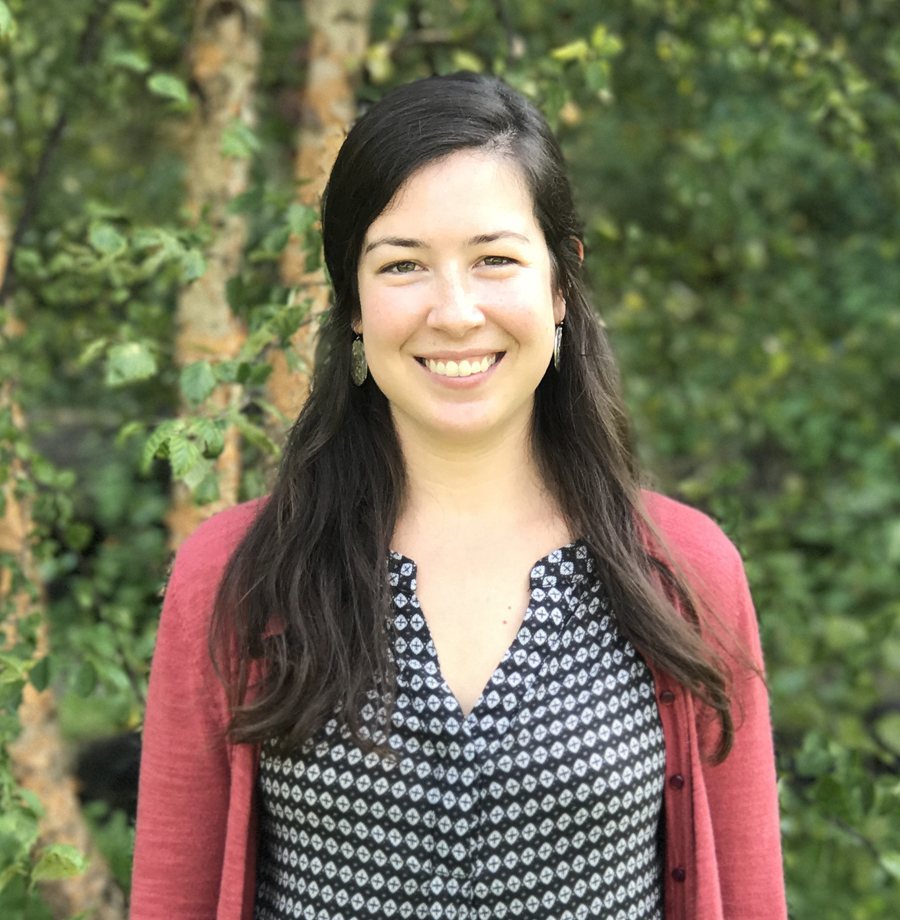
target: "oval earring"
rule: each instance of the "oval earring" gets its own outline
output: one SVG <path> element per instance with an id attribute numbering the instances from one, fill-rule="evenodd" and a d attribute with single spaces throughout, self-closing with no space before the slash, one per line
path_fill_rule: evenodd
<path id="1" fill-rule="evenodd" d="M 353 383 L 357 386 L 361 386 L 365 381 L 368 374 L 368 368 L 363 340 L 360 335 L 356 335 L 352 344 L 351 351 L 351 365 L 350 372 Z"/>
<path id="2" fill-rule="evenodd" d="M 553 355 L 553 362 L 555 370 L 559 372 L 561 361 L 561 353 L 563 330 L 563 323 L 561 322 L 555 326 L 555 333 Z"/>

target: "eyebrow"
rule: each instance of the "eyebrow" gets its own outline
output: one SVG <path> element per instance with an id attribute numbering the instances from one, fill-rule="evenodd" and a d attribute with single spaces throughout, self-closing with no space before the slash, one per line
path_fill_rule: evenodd
<path id="1" fill-rule="evenodd" d="M 431 247 L 422 241 L 410 238 L 390 237 L 382 237 L 367 244 L 364 250 L 363 256 L 379 246 L 388 245 L 402 248 L 423 249 L 430 249 Z M 469 239 L 465 245 L 472 246 L 487 244 L 503 238 L 512 238 L 528 243 L 532 242 L 528 237 L 513 231 L 503 230 L 490 233 L 477 235 Z"/>

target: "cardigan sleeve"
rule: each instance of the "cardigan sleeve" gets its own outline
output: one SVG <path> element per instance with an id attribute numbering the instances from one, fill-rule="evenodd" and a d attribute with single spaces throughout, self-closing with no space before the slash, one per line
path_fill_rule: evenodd
<path id="1" fill-rule="evenodd" d="M 740 555 L 726 540 L 727 547 L 716 582 L 722 586 L 718 607 L 725 627 L 734 633 L 736 652 L 730 656 L 733 676 L 732 711 L 736 729 L 733 748 L 723 763 L 715 765 L 705 760 L 702 768 L 713 829 L 724 920 L 784 920 L 786 912 L 774 754 L 767 692 L 763 675 L 763 660 L 756 617 Z M 747 657 L 759 671 L 748 668 Z"/>
<path id="2" fill-rule="evenodd" d="M 786 920 L 786 912 L 775 767 L 768 699 L 758 626 L 740 554 L 717 525 L 703 513 L 655 493 L 644 492 L 644 502 L 653 531 L 648 540 L 649 547 L 667 561 L 672 560 L 690 584 L 710 619 L 708 636 L 732 671 L 731 710 L 735 726 L 733 749 L 720 765 L 709 760 L 718 740 L 718 718 L 693 698 L 686 712 L 695 720 L 697 749 L 690 755 L 701 782 L 694 782 L 702 815 L 694 814 L 694 844 L 710 861 L 703 869 L 716 873 L 714 891 L 708 876 L 693 896 L 706 899 L 710 917 L 725 920 Z M 695 906 L 688 902 L 686 918 L 698 916 Z"/>
<path id="3" fill-rule="evenodd" d="M 208 617 L 222 567 L 200 564 L 203 547 L 188 541 L 179 553 L 165 597 L 151 673 L 143 737 L 130 920 L 208 920 L 216 916 L 226 834 L 231 775 L 230 750 L 222 733 L 227 720 L 227 705 L 207 649 Z"/>

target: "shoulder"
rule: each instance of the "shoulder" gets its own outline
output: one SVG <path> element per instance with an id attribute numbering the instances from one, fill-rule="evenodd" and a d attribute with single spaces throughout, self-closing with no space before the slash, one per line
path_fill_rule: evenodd
<path id="1" fill-rule="evenodd" d="M 716 522 L 701 511 L 657 493 L 644 491 L 642 497 L 647 520 L 656 533 L 649 536 L 648 543 L 660 542 L 664 544 L 663 549 L 675 554 L 684 562 L 704 570 L 724 566 L 730 569 L 742 563 L 738 551 Z"/>
<path id="2" fill-rule="evenodd" d="M 753 613 L 742 560 L 737 549 L 716 523 L 704 513 L 667 497 L 651 492 L 643 492 L 645 542 L 652 554 L 675 570 L 677 575 L 687 582 L 694 593 L 717 617 L 742 630 L 750 624 L 742 622 Z"/>
<path id="3" fill-rule="evenodd" d="M 215 593 L 229 559 L 265 504 L 265 499 L 257 499 L 227 509 L 214 515 L 202 523 L 181 546 L 177 553 L 166 593 L 168 597 L 177 592 L 180 598 L 203 599 Z"/>

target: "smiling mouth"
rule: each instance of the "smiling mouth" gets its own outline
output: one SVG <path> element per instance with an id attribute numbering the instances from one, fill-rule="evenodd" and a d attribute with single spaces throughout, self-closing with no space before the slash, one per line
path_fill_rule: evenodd
<path id="1" fill-rule="evenodd" d="M 416 360 L 430 371 L 440 376 L 453 377 L 466 377 L 479 373 L 485 372 L 499 360 L 503 357 L 504 352 L 484 356 L 483 358 L 471 359 L 464 359 L 458 362 L 451 360 L 444 361 L 417 357 Z"/>

